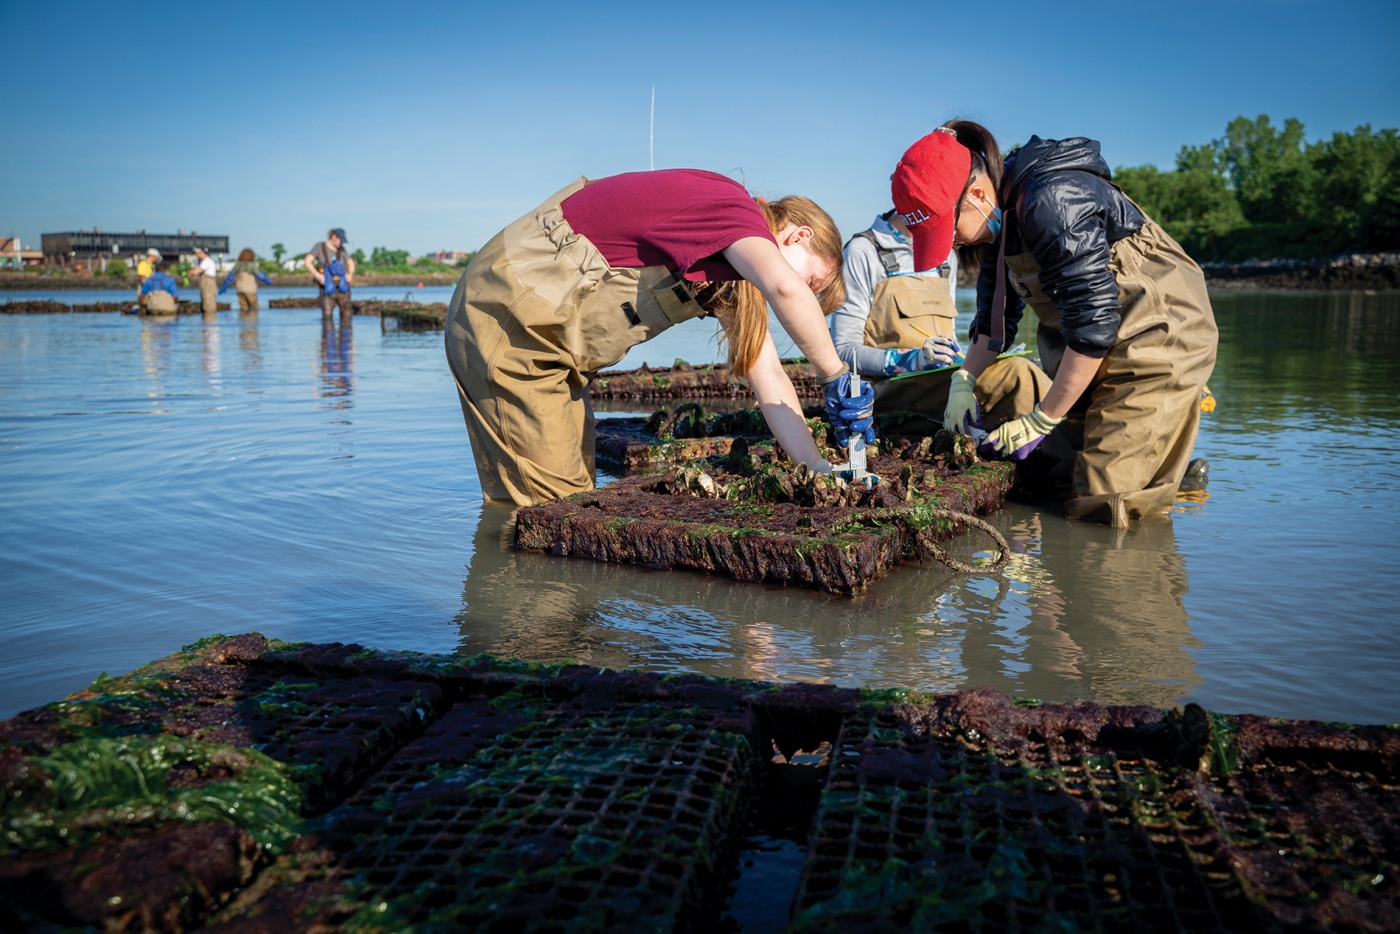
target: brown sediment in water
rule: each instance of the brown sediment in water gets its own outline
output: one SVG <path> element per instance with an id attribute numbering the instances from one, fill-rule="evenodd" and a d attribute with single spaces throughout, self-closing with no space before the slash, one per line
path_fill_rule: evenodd
<path id="1" fill-rule="evenodd" d="M 3 853 L 0 857 L 0 928 L 13 929 L 300 931 L 436 929 L 733 930 L 725 902 L 764 800 L 803 797 L 803 858 L 793 880 L 788 930 L 1326 930 L 1382 931 L 1400 928 L 1400 730 L 1180 710 L 1020 703 L 987 689 L 944 695 L 734 681 L 368 650 L 356 645 L 284 644 L 249 635 L 211 638 L 127 675 L 0 723 Z"/>

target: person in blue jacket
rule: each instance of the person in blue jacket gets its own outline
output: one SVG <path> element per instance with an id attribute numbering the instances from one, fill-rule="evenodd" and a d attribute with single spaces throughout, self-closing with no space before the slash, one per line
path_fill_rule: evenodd
<path id="1" fill-rule="evenodd" d="M 172 315 L 178 312 L 178 285 L 173 277 L 168 274 L 169 261 L 162 261 L 142 285 L 140 291 L 140 308 L 144 313 L 152 315 Z"/>
<path id="2" fill-rule="evenodd" d="M 254 251 L 246 247 L 240 253 L 236 262 L 218 289 L 219 294 L 223 294 L 232 283 L 238 296 L 240 314 L 258 311 L 258 281 L 271 286 L 272 280 L 259 268 Z"/>

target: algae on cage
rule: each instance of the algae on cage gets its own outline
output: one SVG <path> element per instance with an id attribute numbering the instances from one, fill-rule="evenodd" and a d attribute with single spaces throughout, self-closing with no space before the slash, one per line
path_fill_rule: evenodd
<path id="1" fill-rule="evenodd" d="M 10 847 L 27 850 L 70 847 L 97 840 L 105 833 L 173 822 L 221 821 L 241 827 L 258 843 L 276 853 L 296 836 L 302 797 L 285 766 L 254 750 L 167 736 L 82 737 L 45 755 L 26 757 L 17 773 L 4 785 L 4 839 Z M 188 784 L 217 776 L 207 784 Z M 172 785 L 172 777 L 187 784 Z"/>

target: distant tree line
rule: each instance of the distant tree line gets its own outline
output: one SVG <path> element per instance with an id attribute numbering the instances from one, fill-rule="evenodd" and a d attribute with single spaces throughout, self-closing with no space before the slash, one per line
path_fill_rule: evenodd
<path id="1" fill-rule="evenodd" d="M 356 249 L 349 254 L 355 261 L 358 272 L 403 274 L 448 273 L 459 273 L 462 266 L 449 263 L 440 263 L 427 256 L 412 260 L 408 250 L 395 250 L 376 246 L 367 257 L 363 249 Z M 271 245 L 272 261 L 259 261 L 266 272 L 282 272 L 281 262 L 288 251 L 284 244 L 278 242 Z"/>
<path id="2" fill-rule="evenodd" d="M 1200 146 L 1183 146 L 1172 171 L 1162 171 L 1152 165 L 1116 168 L 1113 179 L 1199 261 L 1288 258 L 1315 259 L 1347 252 L 1372 252 L 1400 248 L 1400 138 L 1394 128 L 1374 132 L 1368 124 L 1314 143 L 1305 142 L 1303 123 L 1290 117 L 1277 129 L 1266 114 L 1251 120 L 1241 115 L 1229 124 L 1223 137 Z"/>

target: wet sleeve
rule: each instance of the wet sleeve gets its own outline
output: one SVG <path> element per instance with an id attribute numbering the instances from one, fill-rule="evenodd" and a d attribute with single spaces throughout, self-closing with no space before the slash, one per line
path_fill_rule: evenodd
<path id="1" fill-rule="evenodd" d="M 885 350 L 864 345 L 864 334 L 876 288 L 886 275 L 875 248 L 866 238 L 858 237 L 851 241 L 846 250 L 843 261 L 843 276 L 847 291 L 847 301 L 832 314 L 829 320 L 829 327 L 834 345 L 842 361 L 864 376 L 884 376 Z"/>
<path id="2" fill-rule="evenodd" d="M 1100 185 L 1096 186 L 1090 176 L 1080 172 L 1059 172 L 1046 177 L 1044 181 L 1026 192 L 1023 240 L 1039 265 L 1041 289 L 1057 308 L 1067 346 L 1088 357 L 1101 358 L 1117 343 L 1120 309 L 1118 284 L 1110 268 L 1110 248 L 1106 228 L 1106 207 Z"/>

